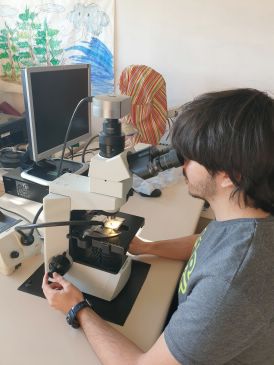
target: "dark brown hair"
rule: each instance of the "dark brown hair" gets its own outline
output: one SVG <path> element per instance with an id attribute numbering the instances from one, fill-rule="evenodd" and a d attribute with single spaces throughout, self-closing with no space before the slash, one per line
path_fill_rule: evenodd
<path id="1" fill-rule="evenodd" d="M 173 127 L 172 143 L 178 155 L 189 160 L 194 160 L 201 164 L 213 175 L 221 171 L 226 172 L 236 187 L 233 196 L 238 192 L 243 192 L 245 204 L 259 208 L 274 214 L 274 100 L 265 93 L 254 89 L 236 89 L 204 94 L 184 105 Z"/>

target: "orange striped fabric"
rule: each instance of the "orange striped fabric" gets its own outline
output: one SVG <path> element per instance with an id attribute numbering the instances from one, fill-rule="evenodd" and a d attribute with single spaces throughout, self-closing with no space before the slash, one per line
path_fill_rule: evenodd
<path id="1" fill-rule="evenodd" d="M 121 122 L 130 123 L 136 128 L 138 132 L 135 137 L 134 143 L 142 142 L 156 145 L 164 133 L 166 128 L 167 114 L 166 85 L 165 81 L 161 74 L 149 67 L 144 65 L 131 65 L 124 69 L 120 77 L 119 89 L 121 93 L 126 95 L 131 96 L 132 102 L 131 113 L 126 117 Z"/>

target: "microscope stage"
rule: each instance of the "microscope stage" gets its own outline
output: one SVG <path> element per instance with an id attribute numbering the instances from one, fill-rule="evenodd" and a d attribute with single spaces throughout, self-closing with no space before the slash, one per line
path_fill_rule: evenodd
<path id="1" fill-rule="evenodd" d="M 69 253 L 73 260 L 75 262 L 100 269 L 112 273 L 117 273 L 123 265 L 127 257 L 126 255 L 130 243 L 138 231 L 144 224 L 144 218 L 119 212 L 115 216 L 120 222 L 120 227 L 116 230 L 103 226 L 104 223 L 89 227 L 81 226 L 71 226 L 69 237 L 70 238 L 69 249 Z M 75 210 L 71 212 L 71 220 L 85 220 L 89 222 L 93 220 L 93 218 L 98 216 L 97 212 L 81 210 Z M 99 215 L 103 215 L 101 211 Z"/>

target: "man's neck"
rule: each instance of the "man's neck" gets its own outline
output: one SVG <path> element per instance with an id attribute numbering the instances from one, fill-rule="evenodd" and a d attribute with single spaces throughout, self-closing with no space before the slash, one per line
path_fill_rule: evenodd
<path id="1" fill-rule="evenodd" d="M 243 218 L 266 218 L 270 213 L 263 211 L 264 210 L 245 206 L 243 202 L 239 203 L 236 197 L 232 199 L 214 199 L 213 201 L 209 202 L 214 213 L 216 220 L 221 221 L 236 219 Z"/>

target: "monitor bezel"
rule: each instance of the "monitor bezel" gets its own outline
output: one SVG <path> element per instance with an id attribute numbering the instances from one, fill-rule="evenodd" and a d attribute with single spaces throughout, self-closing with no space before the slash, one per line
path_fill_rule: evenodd
<path id="1" fill-rule="evenodd" d="M 63 143 L 45 151 L 38 153 L 38 149 L 36 135 L 36 126 L 34 114 L 33 98 L 32 89 L 32 83 L 31 76 L 33 73 L 50 72 L 54 72 L 78 69 L 87 69 L 88 73 L 88 95 L 85 96 L 91 97 L 91 71 L 90 64 L 75 64 L 71 65 L 43 66 L 35 66 L 29 67 L 22 69 L 22 82 L 25 106 L 26 120 L 29 141 L 29 153 L 30 157 L 33 161 L 38 162 L 45 159 L 51 158 L 56 153 L 61 151 L 63 147 Z M 92 107 L 88 106 L 88 132 L 76 138 L 67 141 L 67 146 L 70 146 L 82 141 L 88 140 L 91 136 L 91 108 Z M 65 140 L 65 134 L 64 137 Z"/>

